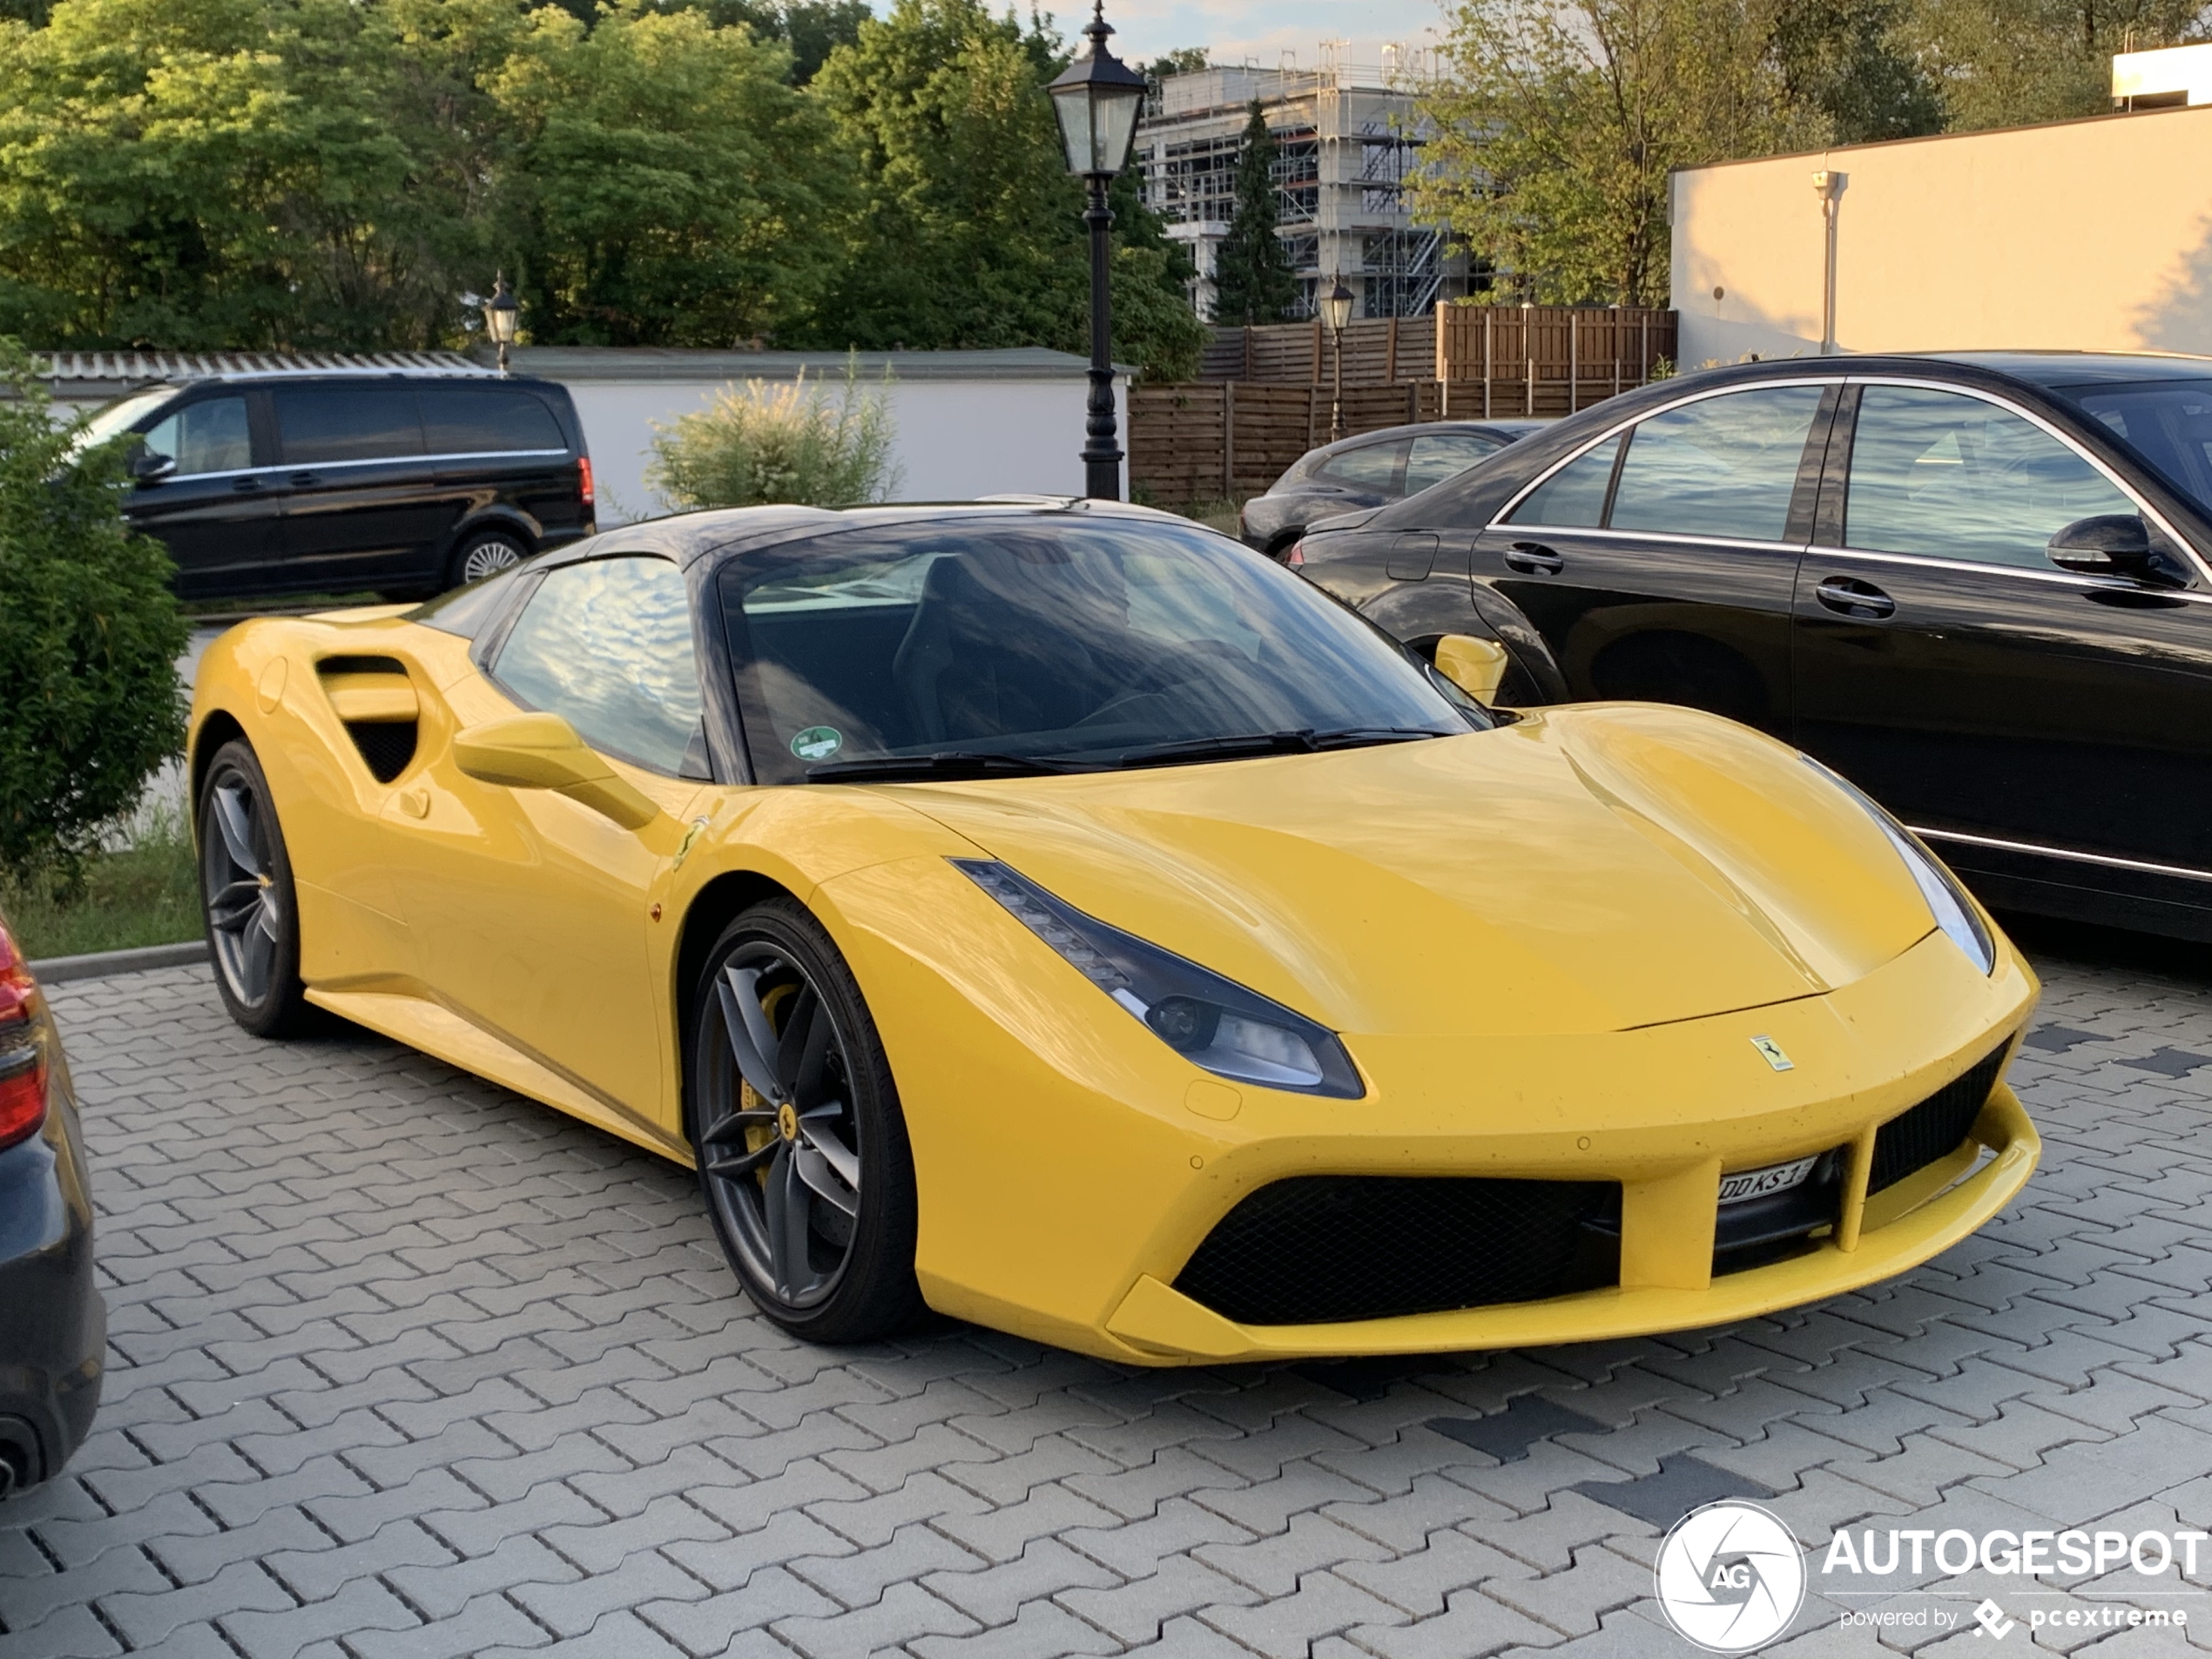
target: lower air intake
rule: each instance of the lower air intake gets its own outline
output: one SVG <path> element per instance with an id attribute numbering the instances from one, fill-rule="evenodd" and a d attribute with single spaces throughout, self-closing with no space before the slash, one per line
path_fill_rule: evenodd
<path id="1" fill-rule="evenodd" d="M 1345 1322 L 1534 1300 L 1618 1283 L 1618 1184 L 1476 1178 L 1306 1176 L 1278 1182 L 1246 1197 L 1212 1230 L 1176 1280 L 1177 1290 L 1235 1322 L 1259 1325 Z"/>
<path id="2" fill-rule="evenodd" d="M 2009 1045 L 2002 1045 L 1958 1079 L 1881 1127 L 1877 1134 L 1868 1187 L 1869 1194 L 1880 1191 L 1955 1151 L 1967 1137 L 1974 1122 L 1996 1085 Z"/>

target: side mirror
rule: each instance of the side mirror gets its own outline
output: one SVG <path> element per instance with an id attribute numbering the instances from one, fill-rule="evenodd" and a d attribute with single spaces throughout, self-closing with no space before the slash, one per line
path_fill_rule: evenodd
<path id="1" fill-rule="evenodd" d="M 2098 515 L 2073 522 L 2054 533 L 2047 546 L 2047 558 L 2056 566 L 2079 574 L 2127 577 L 2165 586 L 2175 585 L 2175 577 L 2154 547 L 2148 526 L 2139 515 Z"/>
<path id="2" fill-rule="evenodd" d="M 174 457 L 163 455 L 142 444 L 132 453 L 127 469 L 130 475 L 137 482 L 143 484 L 156 482 L 175 472 L 178 464 Z"/>
<path id="3" fill-rule="evenodd" d="M 640 830 L 662 814 L 658 806 L 617 775 L 604 759 L 586 746 L 570 722 L 555 714 L 540 712 L 511 717 L 476 725 L 457 734 L 454 741 L 455 763 L 463 774 L 478 780 L 514 788 L 543 788 L 556 791 L 606 816 L 626 829 Z"/>
<path id="4" fill-rule="evenodd" d="M 1486 706 L 1494 705 L 1511 660 L 1505 648 L 1496 642 L 1463 635 L 1447 635 L 1439 643 L 1433 661 L 1439 672 L 1466 693 Z"/>

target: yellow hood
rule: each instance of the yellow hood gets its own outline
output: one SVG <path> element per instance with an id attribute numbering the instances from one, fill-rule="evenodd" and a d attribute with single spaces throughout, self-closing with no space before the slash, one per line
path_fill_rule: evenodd
<path id="1" fill-rule="evenodd" d="M 1327 753 L 1055 778 L 900 787 L 900 796 L 1072 904 L 1349 1033 L 1603 1032 L 1693 1018 L 1822 994 L 1892 961 L 1932 928 L 1928 909 L 1895 851 L 1864 811 L 1784 746 L 1708 716 L 1659 706 L 1627 705 L 1549 711 L 1488 733 Z"/>

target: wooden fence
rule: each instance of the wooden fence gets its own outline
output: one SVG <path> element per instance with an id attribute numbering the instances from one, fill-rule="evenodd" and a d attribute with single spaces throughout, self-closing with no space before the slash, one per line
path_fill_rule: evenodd
<path id="1" fill-rule="evenodd" d="M 1132 491 L 1156 503 L 1175 504 L 1244 498 L 1263 492 L 1302 455 L 1330 440 L 1332 391 L 1328 387 L 1231 381 L 1133 386 L 1129 390 L 1130 474 Z M 1440 388 L 1435 381 L 1345 388 L 1343 415 L 1346 435 L 1439 417 Z"/>
<path id="2" fill-rule="evenodd" d="M 1676 313 L 1653 309 L 1449 305 L 1428 317 L 1359 320 L 1343 331 L 1344 431 L 1347 436 L 1393 425 L 1449 418 L 1565 415 L 1646 381 L 1677 354 Z M 1216 329 L 1197 383 L 1132 386 L 1130 391 L 1130 474 L 1132 489 L 1163 504 L 1239 499 L 1264 491 L 1303 453 L 1329 441 L 1334 362 L 1328 331 L 1316 322 Z"/>

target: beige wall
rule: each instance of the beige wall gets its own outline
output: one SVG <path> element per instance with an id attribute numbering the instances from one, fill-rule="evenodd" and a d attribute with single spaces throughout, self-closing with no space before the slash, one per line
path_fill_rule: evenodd
<path id="1" fill-rule="evenodd" d="M 2034 347 L 2212 353 L 2212 108 L 2162 111 L 1986 133 L 1865 145 L 1680 172 L 1673 177 L 1672 299 L 1680 314 L 1683 365 L 1817 352 L 1821 332 L 1824 231 L 1811 172 L 1827 167 L 1850 175 L 1838 219 L 1838 341 L 1845 351 Z"/>

